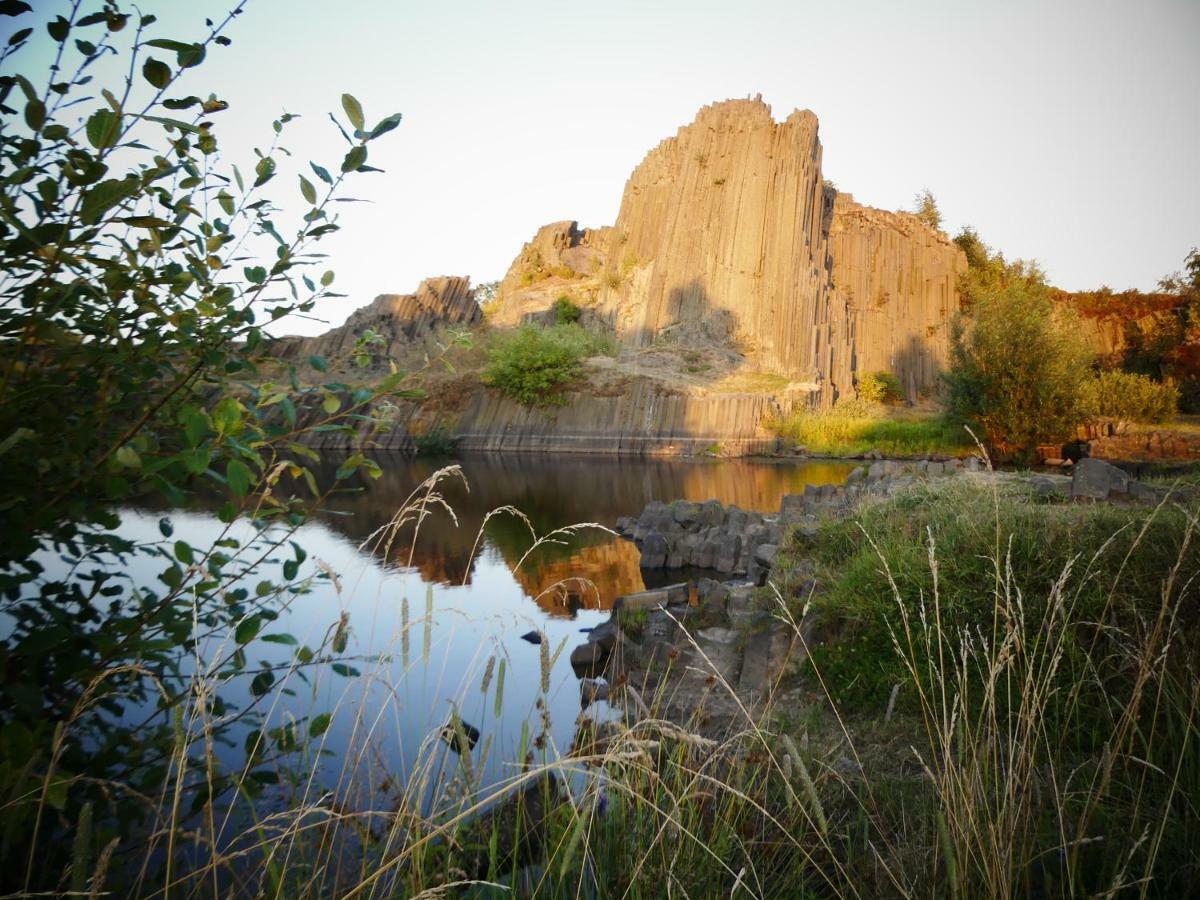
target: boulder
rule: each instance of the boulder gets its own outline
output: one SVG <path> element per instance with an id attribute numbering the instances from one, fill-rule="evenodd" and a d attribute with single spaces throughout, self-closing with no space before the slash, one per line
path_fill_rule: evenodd
<path id="1" fill-rule="evenodd" d="M 641 568 L 650 569 L 656 569 L 665 567 L 670 549 L 666 537 L 656 532 L 652 532 L 646 536 L 642 542 L 640 564 Z"/>
<path id="2" fill-rule="evenodd" d="M 573 649 L 570 656 L 570 663 L 576 674 L 581 677 L 593 677 L 601 672 L 610 654 L 597 642 L 588 641 Z"/>
<path id="3" fill-rule="evenodd" d="M 694 502 L 682 500 L 678 500 L 672 505 L 674 521 L 686 529 L 696 524 L 700 517 L 701 513 L 701 504 Z"/>
<path id="4" fill-rule="evenodd" d="M 716 500 L 709 500 L 701 504 L 701 509 L 699 517 L 700 524 L 706 527 L 720 526 L 724 519 L 724 509 L 721 503 Z"/>
<path id="5" fill-rule="evenodd" d="M 732 685 L 736 685 L 741 663 L 741 654 L 739 648 L 740 636 L 738 631 L 728 628 L 714 627 L 697 631 L 695 636 L 696 645 L 702 653 L 695 653 L 694 665 L 700 675 L 704 677 L 714 674 Z"/>
<path id="6" fill-rule="evenodd" d="M 615 608 L 633 611 L 642 609 L 655 610 L 671 605 L 686 605 L 689 601 L 689 591 L 687 583 L 682 583 L 625 595 L 616 600 Z"/>
<path id="7" fill-rule="evenodd" d="M 754 550 L 754 561 L 760 565 L 769 569 L 774 565 L 779 548 L 776 544 L 765 543 L 757 546 Z"/>
<path id="8" fill-rule="evenodd" d="M 803 517 L 805 513 L 804 495 L 798 494 L 787 494 L 782 497 L 779 516 L 781 522 L 793 522 Z"/>
<path id="9" fill-rule="evenodd" d="M 616 623 L 611 619 L 592 629 L 589 633 L 588 642 L 599 644 L 605 652 L 611 652 L 616 645 L 620 635 L 620 630 Z"/>
<path id="10" fill-rule="evenodd" d="M 1040 499 L 1050 499 L 1056 497 L 1065 497 L 1071 492 L 1071 479 L 1065 476 L 1037 475 L 1029 479 L 1035 495 Z"/>
<path id="11" fill-rule="evenodd" d="M 1123 495 L 1128 493 L 1131 479 L 1125 471 L 1102 460 L 1088 457 L 1080 460 L 1074 467 L 1071 484 L 1071 498 L 1079 499 L 1105 500 L 1114 494 Z"/>
<path id="12" fill-rule="evenodd" d="M 719 572 L 728 573 L 734 572 L 742 549 L 742 538 L 740 534 L 732 534 L 725 539 L 720 546 L 714 562 L 715 567 Z"/>

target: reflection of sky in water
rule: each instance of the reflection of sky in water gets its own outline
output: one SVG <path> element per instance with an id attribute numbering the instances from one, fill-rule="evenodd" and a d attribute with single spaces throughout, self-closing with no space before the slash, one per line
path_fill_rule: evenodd
<path id="1" fill-rule="evenodd" d="M 649 500 L 716 499 L 751 509 L 776 511 L 782 494 L 802 491 L 805 484 L 842 481 L 852 466 L 840 463 L 697 462 L 520 456 L 466 458 L 461 462 L 471 491 L 446 481 L 442 488 L 459 521 L 436 509 L 423 523 L 408 567 L 412 531 L 400 533 L 386 562 L 358 546 L 397 511 L 414 487 L 440 466 L 427 461 L 385 456 L 383 477 L 333 501 L 329 512 L 301 527 L 294 538 L 309 554 L 301 573 L 313 574 L 323 565 L 336 574 L 341 587 L 318 581 L 310 593 L 296 596 L 263 634 L 290 633 L 302 644 L 317 648 L 345 611 L 352 629 L 346 655 L 362 677 L 342 678 L 324 665 L 289 674 L 284 685 L 290 693 L 272 692 L 268 719 L 276 725 L 322 712 L 334 713 L 323 742 L 336 753 L 323 758 L 321 785 L 330 788 L 348 784 L 376 790 L 422 761 L 452 775 L 457 762 L 436 739 L 454 708 L 482 733 L 471 760 L 485 783 L 512 773 L 525 722 L 531 737 L 540 731 L 540 648 L 520 639 L 529 630 L 544 632 L 551 655 L 562 646 L 550 673 L 548 753 L 568 751 L 580 712 L 579 684 L 569 665 L 570 649 L 587 638 L 581 630 L 601 623 L 614 597 L 644 587 L 636 547 L 600 531 L 586 531 L 531 555 L 516 574 L 512 569 L 531 544 L 528 526 L 508 515 L 491 519 L 473 559 L 470 552 L 486 512 L 506 504 L 523 510 L 539 534 L 582 521 L 612 526 L 619 515 L 636 515 Z M 138 541 L 161 541 L 157 520 L 166 514 L 176 526 L 174 535 L 202 548 L 211 545 L 223 527 L 212 514 L 196 511 L 129 509 L 122 511 L 122 533 Z M 248 647 L 248 668 L 292 660 L 293 647 L 257 640 Z M 154 584 L 165 561 L 142 557 L 131 560 L 126 573 L 136 583 Z M 505 661 L 502 709 L 496 714 L 497 667 L 486 695 L 479 686 L 492 656 Z M 220 688 L 227 699 L 243 707 L 251 699 L 248 674 Z M 589 578 L 596 593 L 580 587 L 531 600 L 559 579 Z M 197 651 L 202 664 L 231 652 L 231 643 L 214 638 Z M 227 766 L 241 762 L 240 735 L 235 748 L 216 748 Z M 258 577 L 279 578 L 277 563 Z M 235 536 L 243 539 L 252 533 L 244 523 Z M 586 714 L 605 715 L 603 703 Z"/>

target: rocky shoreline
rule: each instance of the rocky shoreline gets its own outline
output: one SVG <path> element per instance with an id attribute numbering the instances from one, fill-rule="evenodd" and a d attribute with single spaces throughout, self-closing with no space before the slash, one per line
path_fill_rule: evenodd
<path id="1" fill-rule="evenodd" d="M 964 460 L 903 462 L 886 459 L 854 469 L 844 485 L 807 486 L 803 494 L 784 495 L 778 513 L 765 514 L 711 501 L 650 502 L 638 516 L 618 519 L 617 532 L 637 544 L 645 570 L 704 570 L 709 574 L 619 598 L 608 621 L 596 628 L 571 653 L 571 664 L 581 680 L 581 706 L 603 699 L 621 705 L 636 718 L 653 709 L 657 715 L 702 729 L 723 727 L 742 710 L 760 709 L 781 687 L 788 672 L 803 662 L 816 622 L 808 615 L 797 622 L 788 611 L 819 590 L 810 564 L 804 558 L 786 572 L 773 573 L 781 545 L 794 537 L 817 540 L 821 519 L 849 515 L 863 499 L 892 495 L 922 481 L 952 477 L 1015 478 L 1025 481 L 1035 501 L 1158 503 L 1168 489 L 1134 480 L 1124 470 L 1100 460 L 1082 459 L 1070 475 L 997 473 L 986 470 L 978 458 Z"/>

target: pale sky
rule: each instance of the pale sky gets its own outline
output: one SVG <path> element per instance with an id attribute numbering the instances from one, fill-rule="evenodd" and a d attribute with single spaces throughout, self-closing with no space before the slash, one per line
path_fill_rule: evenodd
<path id="1" fill-rule="evenodd" d="M 347 298 L 318 310 L 333 325 L 380 292 L 411 292 L 426 275 L 462 274 L 477 282 L 498 278 L 539 225 L 567 218 L 591 227 L 614 222 L 626 178 L 648 150 L 712 101 L 761 93 L 779 119 L 801 106 L 819 116 L 825 174 L 862 203 L 890 209 L 910 207 L 917 190 L 931 188 L 952 234 L 967 223 L 1007 255 L 1037 258 L 1060 288 L 1152 288 L 1200 242 L 1200 1 L 1192 0 L 841 2 L 606 0 L 602 3 L 251 0 L 248 11 L 231 27 L 232 47 L 215 49 L 186 91 L 221 95 L 232 107 L 213 119 L 227 160 L 253 163 L 250 147 L 269 144 L 270 120 L 284 109 L 302 115 L 288 143 L 297 154 L 336 165 L 344 151 L 324 113 L 339 110 L 343 90 L 360 98 L 370 124 L 397 110 L 405 115 L 401 126 L 373 147 L 370 162 L 388 173 L 359 178 L 354 194 L 373 202 L 342 206 L 344 232 L 323 244 Z M 202 0 L 143 0 L 140 7 L 163 20 L 156 36 L 195 39 L 227 4 Z M 304 211 L 293 175 L 279 176 L 276 195 Z M 67 5 L 34 0 L 38 16 L 48 17 Z M 283 330 L 314 332 L 327 326 L 299 321 Z"/>

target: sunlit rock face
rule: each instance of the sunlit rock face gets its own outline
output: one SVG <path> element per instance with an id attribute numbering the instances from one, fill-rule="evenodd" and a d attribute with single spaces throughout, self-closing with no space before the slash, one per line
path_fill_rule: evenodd
<path id="1" fill-rule="evenodd" d="M 942 232 L 935 230 L 910 213 L 885 211 L 859 205 L 850 194 L 837 194 L 829 236 L 829 250 L 838 311 L 844 317 L 836 323 L 835 333 L 843 335 L 851 353 L 842 355 L 830 376 L 841 385 L 856 373 L 895 372 L 911 399 L 936 387 L 938 374 L 946 363 L 950 319 L 959 308 L 958 276 L 967 269 L 965 254 Z"/>
<path id="2" fill-rule="evenodd" d="M 567 294 L 598 322 L 612 328 L 627 347 L 644 347 L 666 340 L 686 345 L 717 342 L 738 348 L 757 367 L 780 372 L 809 387 L 814 403 L 827 404 L 852 390 L 855 375 L 878 370 L 896 371 L 914 392 L 931 387 L 945 355 L 949 317 L 959 308 L 956 278 L 966 267 L 965 257 L 948 238 L 911 215 L 865 208 L 823 183 L 817 117 L 800 109 L 778 123 L 765 103 L 756 99 L 727 101 L 704 107 L 693 121 L 653 149 L 628 179 L 615 225 L 583 230 L 572 220 L 545 225 L 521 251 L 502 283 L 494 322 L 508 324 L 544 317 L 557 297 Z"/>
<path id="3" fill-rule="evenodd" d="M 410 345 L 429 336 L 441 325 L 469 326 L 480 322 L 482 314 L 471 289 L 469 277 L 441 276 L 424 279 L 413 294 L 384 294 L 377 296 L 373 302 L 354 311 L 343 325 L 315 337 L 287 337 L 275 342 L 274 354 L 287 361 L 302 362 L 315 355 L 326 358 L 332 364 L 344 362 L 354 353 L 357 342 L 370 328 L 383 342 L 368 348 L 373 355 L 382 358 L 400 358 Z"/>

